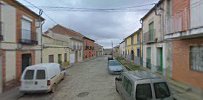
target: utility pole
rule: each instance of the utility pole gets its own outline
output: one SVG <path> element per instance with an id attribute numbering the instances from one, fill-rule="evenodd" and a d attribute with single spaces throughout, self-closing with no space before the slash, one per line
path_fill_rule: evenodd
<path id="1" fill-rule="evenodd" d="M 113 57 L 113 52 L 114 54 L 113 49 L 113 40 L 112 43 L 112 59 Z"/>

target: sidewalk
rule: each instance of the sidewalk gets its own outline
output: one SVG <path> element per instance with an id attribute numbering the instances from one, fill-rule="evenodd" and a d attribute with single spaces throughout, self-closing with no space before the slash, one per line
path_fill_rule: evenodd
<path id="1" fill-rule="evenodd" d="M 18 97 L 19 99 L 22 95 L 19 91 L 19 87 L 15 87 L 15 88 L 9 90 L 1 94 L 0 95 L 1 100 L 18 100 Z"/>

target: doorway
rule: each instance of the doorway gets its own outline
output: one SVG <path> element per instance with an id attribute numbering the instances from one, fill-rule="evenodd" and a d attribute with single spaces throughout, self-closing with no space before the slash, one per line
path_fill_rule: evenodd
<path id="1" fill-rule="evenodd" d="M 26 67 L 30 66 L 32 63 L 31 54 L 22 54 L 22 72 L 21 73 L 23 73 L 23 71 L 24 71 Z"/>
<path id="2" fill-rule="evenodd" d="M 163 50 L 162 52 L 163 49 L 161 48 L 157 48 L 157 70 L 162 73 L 163 71 Z"/>
<path id="3" fill-rule="evenodd" d="M 134 52 L 135 51 L 131 50 L 131 60 L 134 61 Z"/>

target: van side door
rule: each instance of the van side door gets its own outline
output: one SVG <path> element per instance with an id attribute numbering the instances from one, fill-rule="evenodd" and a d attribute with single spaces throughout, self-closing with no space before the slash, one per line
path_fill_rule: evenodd
<path id="1" fill-rule="evenodd" d="M 130 80 L 126 77 L 124 77 L 123 84 L 123 90 L 122 88 L 123 92 L 123 96 L 124 100 L 133 100 L 133 91 L 132 93 L 133 89 L 133 85 L 131 81 L 132 80 Z"/>

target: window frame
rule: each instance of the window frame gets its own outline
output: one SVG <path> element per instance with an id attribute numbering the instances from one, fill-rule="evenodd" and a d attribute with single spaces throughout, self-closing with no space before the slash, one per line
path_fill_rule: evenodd
<path id="1" fill-rule="evenodd" d="M 36 71 L 36 75 L 35 79 L 38 80 L 45 80 L 46 78 L 46 71 L 43 69 L 37 69 Z M 38 71 L 44 71 L 44 78 L 42 79 L 43 78 L 38 78 Z"/>
<path id="2" fill-rule="evenodd" d="M 198 50 L 199 52 L 196 55 L 200 55 L 201 54 L 201 48 L 203 49 L 203 45 L 193 45 L 193 46 L 190 46 L 189 51 L 190 54 L 189 54 L 189 66 L 190 66 L 190 69 L 191 71 L 196 71 L 197 72 L 203 73 L 203 67 L 202 68 L 197 68 L 197 66 L 193 67 L 193 62 L 192 61 L 193 61 L 192 58 L 194 56 L 192 54 L 193 52 L 192 52 L 192 49 L 194 47 L 198 48 Z M 201 62 L 200 60 L 199 62 Z M 198 59 L 201 60 L 201 59 Z M 201 66 L 201 63 L 200 66 Z M 200 58 L 201 58 L 201 57 Z"/>
<path id="3" fill-rule="evenodd" d="M 49 63 L 53 63 L 54 61 L 54 55 L 48 55 L 49 59 L 48 57 L 49 61 Z M 51 61 L 50 57 L 53 57 L 53 60 Z"/>
<path id="4" fill-rule="evenodd" d="M 138 84 L 136 85 L 135 96 L 136 100 L 137 98 L 137 89 L 138 85 L 149 85 L 150 86 L 151 98 L 149 99 L 153 99 L 153 93 L 151 83 L 144 83 L 142 84 Z"/>
<path id="5" fill-rule="evenodd" d="M 28 20 L 24 18 L 21 18 L 21 39 L 33 40 L 32 39 L 32 21 Z M 28 39 L 27 37 L 23 35 L 23 33 L 24 35 L 23 30 L 29 31 L 30 34 L 30 37 Z M 28 29 L 27 30 L 24 26 L 23 28 L 23 22 L 26 22 L 30 24 L 30 28 Z M 31 30 L 29 30 L 29 29 L 30 29 Z M 27 33 L 26 32 L 26 34 L 27 34 Z"/>
<path id="6" fill-rule="evenodd" d="M 23 77 L 24 80 L 31 80 L 35 79 L 35 70 L 31 69 L 30 70 L 26 70 L 26 71 Z M 26 74 L 28 71 L 32 71 L 33 72 L 32 79 L 28 79 L 26 78 Z"/>

